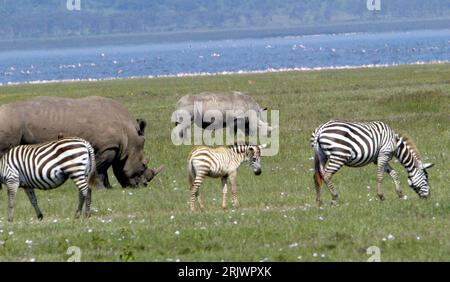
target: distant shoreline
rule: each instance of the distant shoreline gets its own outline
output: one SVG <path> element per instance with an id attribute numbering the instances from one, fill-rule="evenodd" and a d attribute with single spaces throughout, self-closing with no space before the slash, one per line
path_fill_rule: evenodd
<path id="1" fill-rule="evenodd" d="M 414 63 L 398 64 L 378 64 L 354 66 L 331 66 L 327 67 L 299 68 L 266 69 L 262 70 L 242 71 L 227 71 L 212 73 L 205 72 L 199 73 L 181 73 L 169 75 L 145 75 L 141 76 L 119 77 L 92 78 L 84 79 L 73 79 L 51 80 L 32 81 L 22 82 L 0 83 L 0 87 L 23 85 L 32 85 L 49 84 L 66 83 L 89 82 L 115 81 L 118 80 L 143 79 L 175 78 L 192 77 L 224 76 L 229 75 L 238 75 L 255 74 L 274 73 L 297 72 L 328 71 L 341 70 L 385 68 L 407 66 L 430 65 L 439 65 L 450 64 L 450 61 L 437 61 L 425 62 L 419 61 Z"/>
<path id="2" fill-rule="evenodd" d="M 427 20 L 409 21 L 388 21 L 339 23 L 317 26 L 308 26 L 273 28 L 264 28 L 232 30 L 185 31 L 154 33 L 119 34 L 91 36 L 64 37 L 46 38 L 30 38 L 10 39 L 0 40 L 0 51 L 40 49 L 48 49 L 74 47 L 83 47 L 117 45 L 142 44 L 195 41 L 252 38 L 277 37 L 282 36 L 296 36 L 322 34 L 353 33 L 354 32 L 368 32 L 372 33 L 377 32 L 404 31 L 434 29 L 450 29 L 450 19 L 425 19 Z"/>

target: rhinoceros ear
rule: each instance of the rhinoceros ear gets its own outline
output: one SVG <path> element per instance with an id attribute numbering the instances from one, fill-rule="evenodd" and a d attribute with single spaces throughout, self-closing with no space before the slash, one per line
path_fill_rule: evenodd
<path id="1" fill-rule="evenodd" d="M 140 136 L 143 136 L 145 132 L 146 123 L 147 122 L 143 119 L 140 118 L 136 120 L 138 124 L 139 128 L 138 133 Z"/>

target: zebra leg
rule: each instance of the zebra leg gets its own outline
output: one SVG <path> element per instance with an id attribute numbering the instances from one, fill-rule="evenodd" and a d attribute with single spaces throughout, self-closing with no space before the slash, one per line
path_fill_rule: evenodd
<path id="1" fill-rule="evenodd" d="M 8 192 L 8 221 L 11 222 L 13 221 L 14 217 L 15 210 L 16 200 L 17 191 L 19 187 L 19 182 L 17 181 L 18 182 L 14 183 L 7 184 Z"/>
<path id="2" fill-rule="evenodd" d="M 203 201 L 199 193 L 199 192 L 198 188 L 197 191 L 196 195 L 197 201 L 199 204 L 201 210 L 204 210 L 205 206 L 204 207 Z"/>
<path id="3" fill-rule="evenodd" d="M 377 161 L 377 194 L 380 200 L 383 201 L 385 200 L 384 191 L 383 193 L 382 185 L 384 174 L 385 168 L 389 159 L 387 156 L 383 155 L 380 154 Z"/>
<path id="4" fill-rule="evenodd" d="M 83 205 L 84 205 L 85 200 L 85 196 L 84 196 L 82 191 L 79 191 L 79 202 L 78 207 L 75 214 L 75 218 L 79 218 L 81 214 Z"/>
<path id="5" fill-rule="evenodd" d="M 399 198 L 403 198 L 403 193 L 401 188 L 400 185 L 399 177 L 396 171 L 387 163 L 385 167 L 385 172 L 387 172 L 391 177 L 394 183 L 396 192 Z"/>
<path id="6" fill-rule="evenodd" d="M 316 196 L 316 202 L 319 207 L 322 206 L 323 203 L 321 199 L 321 184 L 319 182 L 315 182 Z"/>
<path id="7" fill-rule="evenodd" d="M 228 191 L 227 186 L 228 177 L 225 176 L 221 178 L 222 186 L 222 207 L 225 211 L 227 208 L 226 196 Z"/>
<path id="8" fill-rule="evenodd" d="M 25 188 L 26 193 L 28 197 L 36 212 L 37 216 L 38 219 L 41 220 L 43 219 L 43 215 L 38 205 L 37 199 L 35 194 L 34 189 L 30 188 Z"/>
<path id="9" fill-rule="evenodd" d="M 338 194 L 334 184 L 331 180 L 332 176 L 344 165 L 344 160 L 342 160 L 338 158 L 330 157 L 325 169 L 324 168 L 323 178 L 332 196 L 332 199 L 331 204 L 334 205 L 338 203 Z"/>
<path id="10" fill-rule="evenodd" d="M 81 216 L 82 209 L 86 199 L 89 198 L 88 201 L 89 203 L 86 204 L 86 208 L 85 213 L 86 217 L 90 212 L 90 189 L 87 183 L 87 176 L 83 173 L 77 173 L 75 172 L 69 177 L 73 180 L 79 191 L 79 202 L 78 207 L 75 214 L 75 218 L 79 218 L 80 214 Z M 88 204 L 89 206 L 89 211 L 88 208 Z"/>
<path id="11" fill-rule="evenodd" d="M 237 173 L 235 170 L 233 173 L 229 174 L 229 176 L 232 188 L 232 197 L 233 207 L 235 208 L 239 208 L 240 205 L 238 200 L 237 189 Z"/>
<path id="12" fill-rule="evenodd" d="M 84 213 L 85 218 L 89 218 L 91 216 L 91 212 L 90 208 L 91 204 L 91 192 L 92 192 L 91 188 L 88 187 L 86 191 L 85 211 L 85 215 Z"/>
<path id="13" fill-rule="evenodd" d="M 197 175 L 194 180 L 192 187 L 191 185 L 191 190 L 190 207 L 191 211 L 195 211 L 195 203 L 198 197 L 199 192 L 199 188 L 204 178 L 203 176 Z"/>

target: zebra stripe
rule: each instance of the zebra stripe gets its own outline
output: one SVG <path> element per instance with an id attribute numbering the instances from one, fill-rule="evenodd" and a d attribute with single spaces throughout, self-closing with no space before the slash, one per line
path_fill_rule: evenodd
<path id="1" fill-rule="evenodd" d="M 12 221 L 14 216 L 14 210 L 16 194 L 19 187 L 24 188 L 31 202 L 35 209 L 39 219 L 43 218 L 34 193 L 34 189 L 40 189 L 44 190 L 51 189 L 58 187 L 64 183 L 69 177 L 73 180 L 79 191 L 79 204 L 76 215 L 77 217 L 80 215 L 84 201 L 86 200 L 85 216 L 90 216 L 91 191 L 88 182 L 88 177 L 95 173 L 95 159 L 94 150 L 88 142 L 78 137 L 70 137 L 44 143 L 31 145 L 21 145 L 13 148 L 0 158 L 0 181 L 7 185 L 9 201 L 8 220 Z"/>
<path id="2" fill-rule="evenodd" d="M 342 166 L 359 167 L 372 163 L 377 164 L 377 192 L 381 200 L 385 199 L 381 186 L 383 178 L 384 172 L 389 173 L 393 180 L 399 197 L 403 197 L 399 182 L 398 175 L 388 163 L 394 156 L 399 160 L 408 172 L 408 184 L 422 197 L 427 197 L 429 194 L 428 178 L 426 169 L 432 166 L 431 164 L 423 164 L 418 155 L 411 141 L 397 133 L 386 124 L 380 121 L 368 122 L 354 122 L 346 121 L 332 120 L 323 124 L 316 128 L 311 137 L 311 143 L 315 152 L 315 173 L 314 178 L 316 186 L 317 202 L 321 205 L 320 194 L 320 186 L 324 180 L 332 195 L 333 203 L 337 202 L 338 195 L 331 178 Z"/>
<path id="3" fill-rule="evenodd" d="M 236 182 L 237 170 L 244 161 L 249 161 L 254 173 L 257 175 L 261 174 L 261 165 L 260 161 L 261 153 L 261 149 L 265 146 L 247 145 L 232 145 L 230 146 L 214 148 L 204 147 L 198 147 L 191 152 L 188 157 L 188 175 L 191 193 L 190 204 L 191 211 L 195 211 L 195 201 L 197 200 L 202 210 L 204 206 L 198 191 L 203 181 L 206 176 L 216 178 L 220 177 L 222 181 L 222 190 L 223 194 L 222 201 L 222 207 L 226 209 L 227 182 L 230 180 L 232 188 L 232 199 L 234 208 L 239 206 L 237 195 L 237 186 Z"/>

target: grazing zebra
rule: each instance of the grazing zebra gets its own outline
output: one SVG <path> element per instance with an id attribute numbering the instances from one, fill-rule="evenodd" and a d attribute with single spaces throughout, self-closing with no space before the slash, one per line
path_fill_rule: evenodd
<path id="1" fill-rule="evenodd" d="M 261 164 L 260 160 L 261 154 L 261 149 L 265 148 L 265 145 L 232 145 L 216 148 L 211 148 L 202 146 L 195 149 L 188 155 L 188 175 L 191 195 L 190 202 L 190 210 L 195 211 L 195 200 L 197 199 L 201 209 L 205 209 L 203 203 L 199 195 L 199 188 L 206 176 L 217 178 L 221 176 L 223 197 L 222 198 L 222 208 L 226 209 L 227 180 L 230 180 L 232 188 L 232 197 L 233 205 L 236 209 L 239 205 L 237 194 L 237 186 L 236 182 L 237 170 L 243 162 L 248 161 L 255 175 L 261 175 Z"/>
<path id="2" fill-rule="evenodd" d="M 42 221 L 43 215 L 38 205 L 34 190 L 35 188 L 44 190 L 56 188 L 61 185 L 70 177 L 75 183 L 79 191 L 79 203 L 75 217 L 79 217 L 85 201 L 85 216 L 90 217 L 91 190 L 89 186 L 94 184 L 92 181 L 95 176 L 95 162 L 94 151 L 91 145 L 86 141 L 81 138 L 74 137 L 70 138 L 61 138 L 57 140 L 40 144 L 28 145 L 21 145 L 11 149 L 0 158 L 0 183 L 7 184 L 8 200 L 8 220 L 12 221 L 14 217 L 14 212 L 17 192 L 19 187 L 24 188 L 28 197 L 36 212 L 38 219 Z M 89 184 L 87 180 L 90 175 Z"/>
<path id="3" fill-rule="evenodd" d="M 408 185 L 413 188 L 419 196 L 424 198 L 428 197 L 429 193 L 428 175 L 426 169 L 430 168 L 432 164 L 422 163 L 412 142 L 397 133 L 384 123 L 379 121 L 371 122 L 355 122 L 331 120 L 319 126 L 313 133 L 311 138 L 311 142 L 315 152 L 314 160 L 315 166 L 315 171 L 314 178 L 317 196 L 316 200 L 320 206 L 321 203 L 320 196 L 320 189 L 323 180 L 332 194 L 332 203 L 337 203 L 338 195 L 334 185 L 331 180 L 332 176 L 344 165 L 352 167 L 360 167 L 372 163 L 377 164 L 377 193 L 380 200 L 384 200 L 384 194 L 382 188 L 383 172 L 389 173 L 395 185 L 396 192 L 399 197 L 403 197 L 397 172 L 387 163 L 395 156 L 399 160 L 408 172 Z"/>

